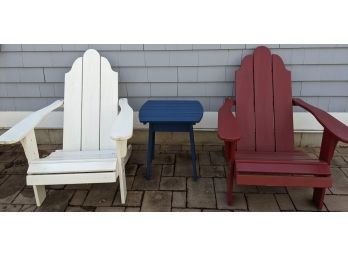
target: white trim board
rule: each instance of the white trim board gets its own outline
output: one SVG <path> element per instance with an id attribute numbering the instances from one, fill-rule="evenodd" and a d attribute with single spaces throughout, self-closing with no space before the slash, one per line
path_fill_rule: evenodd
<path id="1" fill-rule="evenodd" d="M 302 132 L 319 132 L 323 130 L 322 126 L 319 124 L 311 114 L 304 112 L 294 112 L 294 125 L 295 131 Z M 0 129 L 6 129 L 11 127 L 25 117 L 31 113 L 29 112 L 0 112 Z M 46 129 L 63 129 L 63 112 L 52 112 L 41 122 L 37 128 Z M 195 126 L 196 129 L 209 130 L 217 130 L 217 112 L 204 112 L 203 118 L 201 122 Z M 348 112 L 335 112 L 330 114 L 338 119 L 342 122 L 348 125 Z M 145 129 L 148 127 L 139 122 L 138 116 L 138 112 L 134 112 L 134 129 Z"/>

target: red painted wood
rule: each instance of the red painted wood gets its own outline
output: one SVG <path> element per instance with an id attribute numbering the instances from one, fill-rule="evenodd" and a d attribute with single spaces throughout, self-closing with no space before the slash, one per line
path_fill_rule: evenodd
<path id="1" fill-rule="evenodd" d="M 251 162 L 236 160 L 235 167 L 237 174 L 243 174 L 247 173 L 249 174 L 254 173 L 255 175 L 262 174 L 286 174 L 293 175 L 293 174 L 297 175 L 301 174 L 306 175 L 323 175 L 327 176 L 330 175 L 330 168 L 328 164 L 324 162 L 319 162 L 318 160 L 314 160 L 310 162 L 309 161 L 305 162 L 300 160 L 298 161 L 293 161 L 289 162 L 281 161 L 274 162 L 268 161 L 259 161 Z"/>
<path id="2" fill-rule="evenodd" d="M 229 169 L 227 176 L 227 201 L 228 205 L 232 205 L 233 199 L 233 179 L 235 175 L 235 167 L 234 167 L 236 151 L 236 147 L 237 143 L 236 142 L 234 143 L 230 143 L 228 157 L 227 156 L 228 164 L 228 171 Z"/>
<path id="3" fill-rule="evenodd" d="M 314 188 L 313 196 L 313 200 L 318 209 L 322 209 L 325 195 L 326 188 Z"/>
<path id="4" fill-rule="evenodd" d="M 254 101 L 254 92 L 253 69 L 253 56 L 249 55 L 244 58 L 242 62 L 241 67 L 235 74 L 235 93 L 237 101 L 236 102 L 236 116 L 238 124 L 241 129 L 240 132 L 240 140 L 238 143 L 238 150 L 244 150 L 255 151 L 255 134 Z"/>
<path id="5" fill-rule="evenodd" d="M 288 161 L 295 160 L 313 160 L 313 158 L 306 153 L 302 152 L 303 151 L 285 152 L 276 152 L 272 153 L 266 152 L 239 152 L 239 150 L 236 154 L 236 159 L 241 160 L 284 160 Z"/>
<path id="6" fill-rule="evenodd" d="M 234 173 L 234 169 L 233 165 L 232 165 L 229 170 L 227 177 L 227 201 L 228 205 L 232 205 L 233 199 L 233 183 Z"/>
<path id="7" fill-rule="evenodd" d="M 237 123 L 237 119 L 234 116 L 231 110 L 234 104 L 233 100 L 229 98 L 227 98 L 224 103 L 222 107 L 219 109 L 218 114 L 218 137 L 226 142 L 233 142 L 239 140 L 240 136 L 240 132 L 239 127 Z"/>
<path id="8" fill-rule="evenodd" d="M 292 151 L 294 148 L 293 119 L 292 100 L 291 77 L 290 72 L 286 70 L 283 62 L 280 57 L 276 55 L 272 55 L 273 73 L 273 85 L 274 107 L 274 123 L 275 141 L 276 151 Z"/>
<path id="9" fill-rule="evenodd" d="M 255 117 L 256 141 L 256 151 L 267 151 L 274 152 L 275 150 L 274 118 L 273 99 L 272 67 L 272 59 L 271 54 L 268 48 L 264 47 L 258 47 L 254 52 L 254 77 Z M 239 98 L 239 101 L 244 100 Z M 251 119 L 252 115 L 248 118 Z"/>
<path id="10" fill-rule="evenodd" d="M 331 176 L 324 177 L 302 176 L 291 176 L 269 175 L 256 176 L 254 175 L 243 175 L 237 174 L 236 179 L 240 185 L 251 185 L 274 186 L 283 186 L 306 187 L 317 187 L 326 188 L 332 185 Z"/>
<path id="11" fill-rule="evenodd" d="M 338 141 L 336 137 L 331 134 L 327 129 L 324 129 L 322 140 L 321 149 L 319 159 L 324 161 L 330 164 L 334 154 L 335 148 L 337 144 Z"/>
<path id="12" fill-rule="evenodd" d="M 225 159 L 228 160 L 229 160 L 230 153 L 231 149 L 231 143 L 227 141 L 224 142 L 224 147 Z"/>
<path id="13" fill-rule="evenodd" d="M 339 140 L 343 142 L 348 143 L 348 126 L 347 126 L 338 120 L 336 119 L 326 112 L 322 110 L 307 103 L 300 99 L 294 98 L 293 101 L 293 105 L 302 107 L 303 108 L 311 113 L 325 129 L 329 132 Z"/>
<path id="14" fill-rule="evenodd" d="M 280 57 L 276 55 L 271 56 L 270 51 L 264 47 L 260 47 L 255 50 L 253 55 L 246 56 L 242 62 L 241 67 L 236 73 L 235 91 L 236 99 L 236 120 L 231 112 L 232 102 L 227 101 L 219 111 L 219 137 L 225 141 L 225 153 L 227 157 L 230 171 L 227 180 L 228 204 L 232 203 L 233 181 L 234 177 L 237 184 L 276 186 L 305 186 L 314 188 L 313 199 L 318 208 L 322 207 L 326 188 L 332 185 L 329 165 L 334 153 L 338 140 L 348 143 L 348 127 L 325 112 L 298 99 L 291 99 L 291 77 Z M 298 105 L 312 113 L 325 128 L 319 160 L 299 151 L 294 151 L 294 146 L 292 105 Z"/>

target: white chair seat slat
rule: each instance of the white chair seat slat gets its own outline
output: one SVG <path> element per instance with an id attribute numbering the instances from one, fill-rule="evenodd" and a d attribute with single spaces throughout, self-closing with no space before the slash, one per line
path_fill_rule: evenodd
<path id="1" fill-rule="evenodd" d="M 73 152 L 57 151 L 44 158 L 40 159 L 30 162 L 29 165 L 28 174 L 48 174 L 71 173 L 100 172 L 111 171 L 115 171 L 117 162 L 116 153 L 115 151 L 81 151 Z"/>

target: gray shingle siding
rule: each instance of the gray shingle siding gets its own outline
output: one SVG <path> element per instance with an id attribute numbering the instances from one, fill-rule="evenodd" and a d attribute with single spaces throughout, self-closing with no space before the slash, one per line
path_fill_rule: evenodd
<path id="1" fill-rule="evenodd" d="M 45 82 L 59 82 L 64 83 L 65 77 L 65 73 L 66 73 L 71 69 L 69 68 L 44 68 L 43 70 L 44 78 Z"/>
<path id="2" fill-rule="evenodd" d="M 62 46 L 62 50 L 65 51 L 84 51 L 88 49 L 89 47 L 89 45 L 87 44 L 63 44 Z"/>
<path id="3" fill-rule="evenodd" d="M 174 97 L 178 96 L 178 88 L 177 83 L 151 83 L 151 97 L 161 97 L 165 95 L 165 96 Z"/>
<path id="4" fill-rule="evenodd" d="M 21 82 L 25 83 L 36 82 L 45 82 L 44 78 L 43 69 L 44 68 L 0 68 L 0 83 L 4 83 Z"/>
<path id="5" fill-rule="evenodd" d="M 148 83 L 130 83 L 128 84 L 127 85 L 127 92 L 129 97 L 150 97 L 150 84 Z"/>
<path id="6" fill-rule="evenodd" d="M 198 82 L 198 67 L 178 67 L 178 82 Z"/>
<path id="7" fill-rule="evenodd" d="M 22 54 L 21 52 L 22 58 L 22 66 L 19 67 L 45 67 L 43 68 L 50 67 L 67 67 L 71 66 L 76 59 L 81 56 L 82 52 L 39 52 L 41 53 L 33 52 L 23 52 Z"/>
<path id="8" fill-rule="evenodd" d="M 177 74 L 177 68 L 175 67 L 149 67 L 148 69 L 147 67 L 148 81 L 146 82 L 176 82 L 178 81 Z"/>
<path id="9" fill-rule="evenodd" d="M 58 44 L 23 44 L 22 47 L 22 51 L 50 51 L 48 52 L 55 51 L 61 51 L 63 50 L 62 45 Z"/>
<path id="10" fill-rule="evenodd" d="M 167 44 L 166 46 L 166 50 L 191 50 L 193 49 L 193 45 L 191 44 Z"/>
<path id="11" fill-rule="evenodd" d="M 144 50 L 166 50 L 166 45 L 164 44 L 148 44 L 144 45 Z"/>
<path id="12" fill-rule="evenodd" d="M 145 60 L 146 66 L 150 67 L 157 66 L 161 66 L 163 67 L 170 66 L 170 53 L 167 51 L 145 51 Z"/>
<path id="13" fill-rule="evenodd" d="M 148 74 L 147 69 L 149 68 L 143 67 L 133 67 L 129 68 L 120 68 L 115 70 L 119 71 L 119 78 L 120 82 L 148 82 Z"/>
<path id="14" fill-rule="evenodd" d="M 191 66 L 198 66 L 199 64 L 199 51 L 168 51 L 170 55 L 170 66 L 186 66 L 184 67 Z"/>
<path id="15" fill-rule="evenodd" d="M 117 44 L 92 44 L 88 45 L 88 48 L 92 48 L 97 50 L 100 51 L 120 51 L 121 49 L 121 45 Z"/>
<path id="16" fill-rule="evenodd" d="M 120 83 L 119 92 L 120 97 L 128 97 L 130 105 L 136 110 L 148 99 L 196 99 L 202 102 L 205 111 L 217 111 L 226 96 L 232 95 L 234 87 L 235 72 L 239 67 L 243 57 L 252 53 L 254 48 L 259 45 L 247 44 L 218 44 L 214 45 L 206 44 L 197 45 L 185 44 L 110 45 L 106 44 L 92 45 L 85 44 L 45 45 L 0 45 L 0 111 L 31 111 L 40 108 L 64 96 L 64 74 L 69 71 L 75 59 L 83 54 L 86 49 L 93 48 L 97 50 L 109 60 L 114 70 L 118 71 Z M 348 111 L 348 45 L 335 44 L 325 45 L 317 45 L 313 44 L 303 45 L 272 44 L 267 46 L 271 48 L 273 53 L 281 56 L 288 70 L 292 71 L 292 87 L 293 95 L 301 98 L 327 111 L 338 112 Z"/>
<path id="17" fill-rule="evenodd" d="M 1 68 L 12 67 L 23 67 L 23 54 L 20 52 L 0 52 L 0 66 Z"/>

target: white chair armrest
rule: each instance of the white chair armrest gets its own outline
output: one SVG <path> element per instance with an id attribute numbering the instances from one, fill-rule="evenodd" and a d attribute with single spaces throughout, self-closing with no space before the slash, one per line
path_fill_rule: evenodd
<path id="1" fill-rule="evenodd" d="M 126 140 L 132 137 L 133 133 L 133 110 L 128 104 L 128 102 L 126 98 L 121 98 L 123 99 L 119 99 L 119 105 L 121 109 L 112 126 L 111 139 L 116 140 Z"/>
<path id="2" fill-rule="evenodd" d="M 57 100 L 50 105 L 44 108 L 32 113 L 18 123 L 3 134 L 0 137 L 0 144 L 11 144 L 16 143 L 20 141 L 29 134 L 29 132 L 33 130 L 47 114 L 58 108 L 62 106 L 64 101 L 62 100 Z"/>

